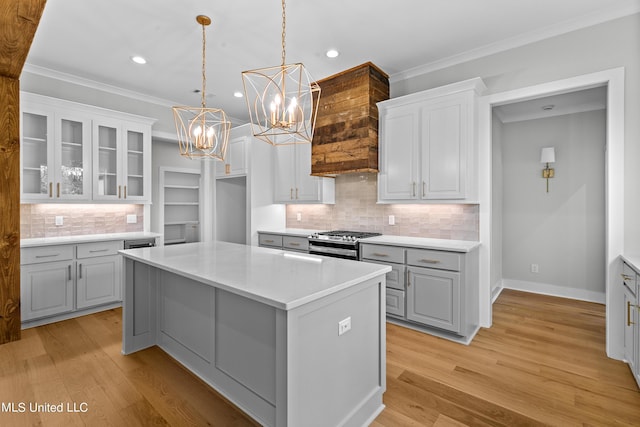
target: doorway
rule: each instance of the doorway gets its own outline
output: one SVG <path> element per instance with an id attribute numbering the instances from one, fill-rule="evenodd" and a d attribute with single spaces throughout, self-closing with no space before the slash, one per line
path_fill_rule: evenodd
<path id="1" fill-rule="evenodd" d="M 622 328 L 615 327 L 622 324 L 621 310 L 615 310 L 622 299 L 622 292 L 613 285 L 620 270 L 619 256 L 623 251 L 624 163 L 624 68 L 617 68 L 600 72 L 485 96 L 479 100 L 478 108 L 480 201 L 480 285 L 480 324 L 484 327 L 491 327 L 492 279 L 496 278 L 494 259 L 497 254 L 494 230 L 495 209 L 494 204 L 492 156 L 492 111 L 496 106 L 578 91 L 603 86 L 607 87 L 606 124 L 605 180 L 605 298 L 607 317 L 607 356 L 617 359 L 622 359 Z"/>

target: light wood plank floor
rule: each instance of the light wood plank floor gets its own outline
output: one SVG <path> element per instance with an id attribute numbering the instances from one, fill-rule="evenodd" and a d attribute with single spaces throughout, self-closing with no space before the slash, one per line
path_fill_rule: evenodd
<path id="1" fill-rule="evenodd" d="M 470 346 L 464 346 L 393 325 L 387 326 L 387 391 L 383 397 L 387 408 L 372 424 L 376 427 L 421 426 L 636 426 L 640 425 L 640 394 L 626 365 L 607 358 L 605 352 L 604 306 L 513 291 L 504 291 L 494 305 L 494 327 L 480 331 Z M 126 357 L 121 355 L 121 310 L 111 310 L 100 313 L 23 331 L 23 340 L 0 346 L 0 403 L 26 404 L 24 413 L 0 412 L 0 426 L 96 426 L 100 425 L 131 426 L 141 425 L 250 426 L 254 423 L 156 347 Z M 87 403 L 87 412 L 68 413 L 30 412 L 29 404 L 34 402 L 69 405 Z"/>

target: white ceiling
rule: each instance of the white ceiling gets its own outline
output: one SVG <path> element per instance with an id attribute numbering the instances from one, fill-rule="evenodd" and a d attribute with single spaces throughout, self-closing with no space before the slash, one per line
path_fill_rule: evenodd
<path id="1" fill-rule="evenodd" d="M 281 6 L 279 0 L 102 0 L 48 0 L 24 70 L 39 73 L 57 72 L 101 83 L 155 98 L 156 102 L 172 105 L 199 105 L 200 95 L 192 92 L 201 87 L 201 27 L 194 21 L 197 14 L 207 14 L 214 23 L 207 30 L 207 106 L 222 108 L 237 121 L 247 121 L 246 101 L 233 97 L 234 91 L 242 91 L 241 71 L 280 64 Z M 468 58 L 476 57 L 640 11 L 640 0 L 393 0 L 289 0 L 287 4 L 287 62 L 303 62 L 315 79 L 321 79 L 370 60 L 396 79 Z M 132 55 L 143 55 L 149 62 L 142 67 L 130 61 Z M 336 59 L 326 58 L 325 51 L 330 48 L 337 48 L 342 54 Z"/>

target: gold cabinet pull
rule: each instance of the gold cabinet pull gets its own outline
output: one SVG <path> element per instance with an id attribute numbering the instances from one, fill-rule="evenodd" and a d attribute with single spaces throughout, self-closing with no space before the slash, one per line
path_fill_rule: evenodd
<path id="1" fill-rule="evenodd" d="M 52 198 L 53 196 L 53 184 L 51 181 L 49 184 L 49 197 Z"/>
<path id="2" fill-rule="evenodd" d="M 68 268 L 68 281 L 71 281 L 72 280 L 71 273 L 72 275 L 71 270 L 71 266 L 69 263 Z"/>
<path id="3" fill-rule="evenodd" d="M 632 322 L 630 317 L 631 315 L 631 302 L 629 301 L 627 301 L 627 326 L 631 326 L 631 325 L 636 323 L 634 322 Z"/>
<path id="4" fill-rule="evenodd" d="M 298 196 L 298 188 L 296 186 L 295 196 L 296 201 L 299 197 Z"/>
<path id="5" fill-rule="evenodd" d="M 125 184 L 124 189 L 124 199 L 128 198 L 127 197 L 127 187 Z"/>
<path id="6" fill-rule="evenodd" d="M 416 195 L 416 182 L 413 182 L 412 185 L 412 196 L 415 197 Z"/>
<path id="7" fill-rule="evenodd" d="M 291 186 L 290 191 L 290 199 L 293 199 L 293 189 Z"/>
<path id="8" fill-rule="evenodd" d="M 274 240 L 268 239 L 270 240 L 265 240 L 265 243 L 274 243 Z"/>
<path id="9" fill-rule="evenodd" d="M 226 165 L 225 163 L 225 174 L 228 175 L 231 173 L 231 166 L 228 162 Z"/>
<path id="10" fill-rule="evenodd" d="M 623 273 L 621 273 L 621 278 L 622 276 L 623 281 L 629 281 L 633 279 L 633 277 L 626 275 Z"/>
<path id="11" fill-rule="evenodd" d="M 78 272 L 79 274 L 79 279 L 83 278 L 82 277 L 82 264 L 79 264 Z"/>
<path id="12" fill-rule="evenodd" d="M 422 196 L 423 198 L 426 197 L 426 193 L 425 189 L 426 185 L 425 181 L 422 181 Z"/>
<path id="13" fill-rule="evenodd" d="M 120 200 L 121 196 L 121 186 L 118 186 L 118 197 Z"/>
<path id="14" fill-rule="evenodd" d="M 420 259 L 419 262 L 421 262 L 429 264 L 437 264 L 441 262 L 440 260 L 426 259 Z"/>
<path id="15" fill-rule="evenodd" d="M 60 184 L 58 181 L 57 186 L 57 198 L 60 198 Z"/>
<path id="16" fill-rule="evenodd" d="M 292 242 L 290 242 L 289 245 L 292 246 L 300 246 L 300 243 Z"/>
<path id="17" fill-rule="evenodd" d="M 372 254 L 374 256 L 383 257 L 387 257 L 390 255 L 383 253 L 378 253 L 376 252 Z"/>

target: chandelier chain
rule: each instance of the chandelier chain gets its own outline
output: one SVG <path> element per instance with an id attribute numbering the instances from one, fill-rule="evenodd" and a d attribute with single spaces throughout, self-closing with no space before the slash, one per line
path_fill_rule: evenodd
<path id="1" fill-rule="evenodd" d="M 283 67 L 286 63 L 285 41 L 286 31 L 286 23 L 285 0 L 282 0 L 282 59 L 281 57 Z"/>
<path id="2" fill-rule="evenodd" d="M 205 107 L 205 101 L 206 91 L 205 93 L 206 85 L 206 67 L 205 63 L 206 51 L 206 42 L 205 25 L 203 22 L 202 27 L 202 41 L 203 39 L 202 46 L 202 83 L 201 104 L 204 109 Z"/>

